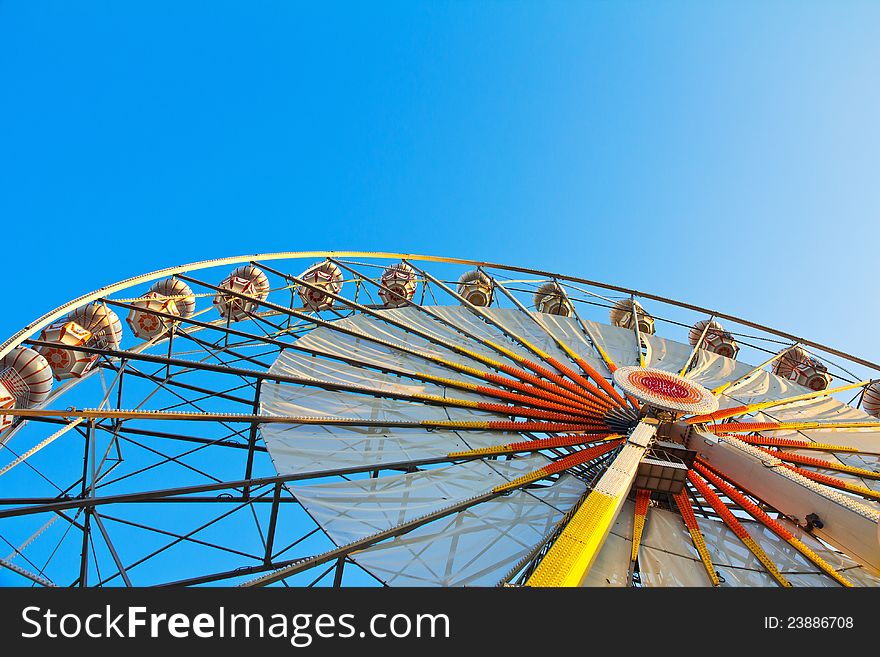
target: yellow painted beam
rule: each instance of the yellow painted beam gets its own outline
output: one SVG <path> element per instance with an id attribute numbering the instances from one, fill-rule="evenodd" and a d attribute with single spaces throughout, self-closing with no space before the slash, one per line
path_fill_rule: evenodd
<path id="1" fill-rule="evenodd" d="M 643 421 L 634 429 L 627 442 L 597 483 L 594 489 L 570 520 L 527 581 L 526 586 L 547 587 L 561 587 L 580 586 L 586 577 L 612 526 L 630 490 L 640 462 L 656 432 L 657 425 Z"/>

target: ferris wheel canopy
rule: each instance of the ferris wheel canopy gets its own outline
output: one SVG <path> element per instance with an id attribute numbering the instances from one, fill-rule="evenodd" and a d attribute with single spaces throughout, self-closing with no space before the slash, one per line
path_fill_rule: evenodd
<path id="1" fill-rule="evenodd" d="M 135 307 L 129 313 L 126 320 L 134 335 L 139 338 L 145 340 L 152 339 L 167 332 L 175 320 L 158 315 L 157 313 L 179 316 L 180 312 L 174 299 L 167 299 L 157 292 L 148 292 L 141 300 L 131 303 Z"/>
<path id="2" fill-rule="evenodd" d="M 865 389 L 861 403 L 861 408 L 866 412 L 875 417 L 880 417 L 880 383 L 873 383 L 868 386 Z"/>
<path id="3" fill-rule="evenodd" d="M 832 378 L 828 372 L 826 366 L 815 358 L 808 357 L 805 361 L 798 364 L 793 370 L 789 377 L 798 384 L 815 391 L 825 390 L 831 384 Z"/>
<path id="4" fill-rule="evenodd" d="M 714 320 L 700 320 L 693 325 L 688 333 L 688 340 L 691 346 L 697 347 L 699 342 L 699 348 L 707 350 L 727 358 L 735 359 L 739 351 L 739 346 L 731 333 L 724 330 L 721 324 Z"/>
<path id="5" fill-rule="evenodd" d="M 334 300 L 331 294 L 337 295 L 341 292 L 343 284 L 343 274 L 339 267 L 330 261 L 324 261 L 314 265 L 301 274 L 299 278 L 309 285 L 298 285 L 298 295 L 305 307 L 313 311 L 327 310 L 334 305 Z"/>
<path id="6" fill-rule="evenodd" d="M 653 335 L 655 333 L 654 318 L 644 310 L 643 306 L 637 301 L 630 299 L 619 299 L 613 306 L 610 311 L 610 320 L 613 325 L 632 330 L 634 327 L 633 317 L 635 312 L 638 318 L 638 330 L 643 334 Z"/>
<path id="7" fill-rule="evenodd" d="M 391 265 L 383 271 L 380 281 L 379 295 L 386 308 L 394 308 L 406 306 L 413 298 L 417 284 L 416 274 L 412 267 L 402 262 Z"/>
<path id="8" fill-rule="evenodd" d="M 566 316 L 571 316 L 573 312 L 572 306 L 568 301 L 563 290 L 554 282 L 549 282 L 541 285 L 537 290 L 534 296 L 534 304 L 538 312 L 555 315 Z"/>
<path id="9" fill-rule="evenodd" d="M 791 377 L 793 372 L 797 366 L 807 361 L 809 357 L 805 350 L 798 346 L 782 350 L 784 354 L 772 363 L 772 370 L 774 374 L 787 379 Z"/>
<path id="10" fill-rule="evenodd" d="M 188 318 L 192 316 L 195 310 L 195 299 L 191 288 L 183 281 L 173 277 L 157 280 L 148 290 L 151 292 L 174 301 L 177 312 L 182 318 Z"/>
<path id="11" fill-rule="evenodd" d="M 479 270 L 471 270 L 466 272 L 459 278 L 457 290 L 458 294 L 471 304 L 478 307 L 486 307 L 491 305 L 493 297 L 493 288 L 489 277 Z"/>
<path id="12" fill-rule="evenodd" d="M 219 284 L 220 289 L 214 297 L 213 303 L 222 317 L 227 318 L 231 321 L 241 321 L 258 310 L 259 302 L 267 298 L 269 291 L 269 282 L 263 271 L 252 265 L 244 265 L 233 270 L 228 277 Z M 236 294 L 224 294 L 223 290 L 227 290 Z M 253 300 L 243 299 L 242 296 L 252 297 Z"/>
<path id="13" fill-rule="evenodd" d="M 52 385 L 52 375 L 48 362 L 38 351 L 25 347 L 17 347 L 0 360 L 0 407 L 9 409 L 14 408 L 31 408 L 44 402 L 50 393 Z M 13 422 L 14 417 L 10 415 L 0 416 L 0 424 L 4 429 Z"/>

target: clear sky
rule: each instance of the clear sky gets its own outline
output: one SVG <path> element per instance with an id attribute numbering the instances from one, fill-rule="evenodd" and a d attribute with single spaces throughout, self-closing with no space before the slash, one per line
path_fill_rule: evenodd
<path id="1" fill-rule="evenodd" d="M 0 0 L 0 210 L 7 291 L 0 326 L 4 337 L 56 305 L 103 284 L 173 264 L 238 253 L 335 248 L 433 253 L 529 265 L 643 289 L 731 312 L 876 360 L 878 258 L 880 141 L 880 2 L 319 2 L 60 2 Z"/>

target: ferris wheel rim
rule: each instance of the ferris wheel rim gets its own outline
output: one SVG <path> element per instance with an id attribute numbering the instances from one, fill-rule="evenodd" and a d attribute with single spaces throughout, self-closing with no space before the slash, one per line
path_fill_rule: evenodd
<path id="1" fill-rule="evenodd" d="M 112 293 L 140 284 L 179 274 L 218 266 L 238 264 L 260 260 L 277 260 L 311 258 L 356 257 L 408 260 L 465 265 L 510 271 L 578 283 L 659 302 L 717 318 L 726 319 L 842 358 L 880 372 L 880 364 L 832 347 L 734 315 L 652 293 L 594 280 L 532 268 L 455 257 L 392 252 L 352 251 L 318 251 L 271 252 L 210 259 L 169 267 L 128 278 L 102 287 L 71 300 L 53 309 L 31 322 L 0 344 L 0 358 L 4 357 L 24 341 L 69 312 Z"/>
<path id="2" fill-rule="evenodd" d="M 517 307 L 519 311 L 523 313 L 523 317 L 528 317 L 533 314 L 530 310 L 520 303 L 513 297 L 511 297 L 505 288 L 505 284 L 514 283 L 540 283 L 540 280 L 536 281 L 527 280 L 521 281 L 514 281 L 509 277 L 501 277 L 501 280 L 497 280 L 491 276 L 498 276 L 493 271 L 490 276 L 486 276 L 486 272 L 482 272 L 483 268 L 492 269 L 496 269 L 502 271 L 511 271 L 534 274 L 539 277 L 549 278 L 563 282 L 575 282 L 618 291 L 629 291 L 624 288 L 596 282 L 569 276 L 558 275 L 538 270 L 531 270 L 526 268 L 480 262 L 471 260 L 452 258 L 447 258 L 436 256 L 420 256 L 404 254 L 377 252 L 354 252 L 324 251 L 320 252 L 283 252 L 274 254 L 243 256 L 237 256 L 232 258 L 209 260 L 173 268 L 168 268 L 123 281 L 112 286 L 107 286 L 96 291 L 88 295 L 85 295 L 62 306 L 40 320 L 32 324 L 21 333 L 30 330 L 30 336 L 40 329 L 39 322 L 48 317 L 47 323 L 58 317 L 53 314 L 57 312 L 60 314 L 66 311 L 83 306 L 91 301 L 97 301 L 113 305 L 114 304 L 125 306 L 125 299 L 112 299 L 108 296 L 113 292 L 127 288 L 142 283 L 146 283 L 168 275 L 174 276 L 176 274 L 180 275 L 180 280 L 185 281 L 189 280 L 191 282 L 202 286 L 206 289 L 218 292 L 222 289 L 219 286 L 183 276 L 184 272 L 210 268 L 224 264 L 234 264 L 248 262 L 256 266 L 267 267 L 267 271 L 273 274 L 286 278 L 285 288 L 276 288 L 279 289 L 290 289 L 292 295 L 294 282 L 297 286 L 304 284 L 309 288 L 309 284 L 297 277 L 273 270 L 266 265 L 263 265 L 258 261 L 276 259 L 276 260 L 287 259 L 294 260 L 292 259 L 323 257 L 330 263 L 342 264 L 341 261 L 334 261 L 333 258 L 362 257 L 380 259 L 399 259 L 405 262 L 409 261 L 446 262 L 463 265 L 477 266 L 476 272 L 481 272 L 484 277 L 493 285 L 495 290 L 508 295 Z M 357 317 L 360 313 L 357 312 L 359 308 L 367 311 L 369 316 L 378 319 L 379 313 L 375 312 L 379 307 L 358 306 L 356 294 L 353 302 L 349 299 L 331 294 L 330 298 L 336 298 L 345 304 L 342 308 L 346 315 L 338 313 L 338 307 L 333 312 L 341 319 L 346 319 L 350 317 Z M 416 268 L 417 271 L 424 276 L 423 281 L 426 285 L 429 280 L 432 285 L 436 283 L 441 288 L 458 301 L 461 307 L 458 307 L 459 316 L 462 317 L 466 316 L 468 310 L 472 310 L 462 297 L 444 285 L 443 281 L 430 275 L 426 272 Z M 490 324 L 496 324 L 496 328 L 500 329 L 512 342 L 519 342 L 520 338 L 506 330 L 503 325 L 496 322 L 481 313 L 478 314 Z M 131 354 L 134 352 L 125 350 L 117 351 L 103 347 L 97 350 L 108 355 L 112 358 L 125 358 L 127 354 Z M 689 304 L 684 304 L 652 295 L 637 292 L 632 290 L 633 295 L 637 294 L 641 297 L 658 299 L 664 302 L 681 307 L 688 308 Z M 431 309 L 442 309 L 445 307 L 439 305 L 435 306 L 425 305 L 421 304 L 414 304 L 413 311 L 420 310 L 424 310 L 435 319 L 439 319 Z M 224 489 L 233 487 L 233 484 L 245 482 L 245 487 L 252 486 L 257 479 L 253 478 L 247 478 L 237 481 L 228 481 L 222 482 Z M 358 278 L 359 286 L 361 282 L 373 285 L 378 285 L 381 289 L 381 283 L 376 283 L 369 274 L 365 275 L 359 272 L 354 272 Z M 250 425 L 252 429 L 260 424 L 259 419 L 264 416 L 258 415 L 252 415 L 245 422 Z M 468 336 L 468 331 L 463 327 L 468 326 L 464 323 L 454 324 L 458 320 L 454 320 L 451 326 L 465 336 Z M 634 335 L 630 337 L 637 343 L 641 340 L 639 322 L 635 322 L 633 327 Z M 337 323 L 335 319 L 328 321 L 314 319 L 314 327 L 326 326 Z M 348 264 L 355 266 L 374 267 L 382 267 L 385 263 L 353 263 L 349 262 Z M 691 342 L 695 349 L 691 350 L 691 355 L 680 374 L 685 374 L 698 346 Z M 258 305 L 271 309 L 272 307 L 281 308 L 276 304 L 268 303 L 259 299 L 254 299 Z M 91 506 L 91 502 L 86 500 L 74 503 L 77 508 L 87 508 Z M 233 297 L 240 296 L 242 301 L 252 298 L 233 290 L 228 292 Z M 411 400 L 423 404 L 431 405 L 435 401 L 428 398 L 416 399 Z M 261 336 L 239 332 L 239 337 L 250 339 L 254 338 L 258 338 L 262 340 Z M 280 475 L 280 470 L 278 476 L 271 478 L 274 483 L 278 484 L 283 483 L 284 475 Z M 299 418 L 293 416 L 281 417 L 278 421 L 283 422 L 289 420 L 295 420 Z M 467 401 L 465 400 L 448 400 L 444 397 L 443 407 L 448 407 L 452 401 Z M 184 322 L 188 321 L 196 327 L 205 322 L 194 321 L 183 318 Z M 559 362 L 552 364 L 552 360 L 544 359 L 545 364 L 558 368 Z M 361 390 L 357 392 L 370 395 L 374 394 L 374 390 Z M 227 321 L 226 331 L 228 335 L 234 335 L 235 331 L 230 329 Z M 633 317 L 640 316 L 636 312 L 636 303 L 633 299 Z M 527 290 L 516 289 L 512 285 L 509 289 L 526 294 Z M 514 310 L 509 308 L 505 309 L 497 308 L 499 309 L 491 309 L 498 313 L 502 310 L 509 312 Z M 222 321 L 215 321 L 211 323 L 222 329 Z M 449 461 L 449 454 L 447 457 L 439 459 L 439 462 L 445 463 Z M 414 462 L 418 465 L 417 461 L 413 460 L 407 462 L 401 460 L 401 464 L 409 463 L 410 467 Z M 253 313 L 252 319 L 257 320 L 262 313 Z M 28 335 L 24 335 L 19 341 L 19 345 L 27 339 Z M 34 344 L 37 346 L 45 346 L 38 341 L 35 343 L 31 341 L 27 344 Z M 503 322 L 508 321 L 499 314 L 498 322 Z M 514 430 L 514 433 L 520 430 L 520 427 L 514 426 L 508 427 Z M 584 327 L 582 328 L 593 340 L 588 328 Z M 589 300 L 585 303 L 583 299 L 575 299 L 576 301 L 589 304 Z M 171 355 L 163 360 L 171 363 Z M 294 312 L 293 301 L 291 301 L 290 311 Z M 479 341 L 477 337 L 470 335 L 468 339 L 473 339 Z M 547 433 L 554 433 L 558 430 L 548 430 Z M 593 295 L 606 301 L 608 300 L 598 295 Z M 27 418 L 28 413 L 26 410 L 22 415 Z M 566 403 L 570 406 L 572 401 L 570 398 Z M 295 332 L 289 337 L 298 337 Z M 332 359 L 334 356 L 325 354 L 325 356 Z M 521 417 L 528 417 L 520 413 L 516 414 Z M 419 336 L 418 331 L 413 331 L 414 335 Z M 531 347 L 524 343 L 520 347 Z M 646 347 L 648 350 L 648 358 L 650 355 L 650 347 Z M 575 315 L 572 321 L 576 318 L 580 321 L 574 310 Z M 589 400 L 591 393 L 589 393 L 585 399 Z M 381 423 L 378 423 L 383 426 L 394 426 Z M 591 305 L 602 306 L 604 304 L 598 304 L 594 303 Z M 653 334 L 653 328 L 649 328 L 649 332 Z M 318 523 L 317 523 L 321 529 L 327 530 Z M 673 321 L 671 320 L 662 320 L 662 317 L 657 320 L 666 321 Z M 309 333 L 304 331 L 301 335 L 306 335 Z M 565 390 L 558 390 L 566 395 Z M 33 513 L 38 513 L 40 510 L 34 510 Z M 571 289 L 579 289 L 572 285 Z M 327 425 L 333 424 L 329 422 L 323 423 Z M 200 489 L 207 490 L 203 485 Z M 722 317 L 721 314 L 712 316 Z M 313 329 L 309 327 L 308 331 L 311 332 Z M 281 345 L 282 350 L 287 347 Z M 859 384 L 870 383 L 864 381 Z M 109 387 L 113 388 L 113 381 Z M 195 295 L 198 296 L 211 296 L 209 295 Z M 871 427 L 877 424 L 872 422 Z M 594 398 L 589 404 L 595 402 Z M 707 333 L 704 329 L 703 336 Z M 574 356 L 569 352 L 569 357 Z M 772 419 L 773 415 L 767 414 Z M 74 504 L 69 507 L 74 509 Z M 460 285 L 462 279 L 458 279 Z M 621 300 L 625 303 L 629 300 Z M 306 309 L 300 309 L 300 313 Z M 588 322 L 592 325 L 596 322 Z M 259 392 L 257 392 L 257 398 L 259 398 Z M 513 425 L 513 423 L 505 423 L 505 425 L 509 424 Z M 155 491 L 154 492 L 160 493 L 163 491 Z M 734 442 L 721 440 L 723 442 Z M 411 327 L 405 330 L 410 331 Z M 543 323 L 538 320 L 538 324 Z M 293 346 L 293 342 L 291 344 L 287 346 Z M 644 360 L 641 365 L 645 365 Z M 409 376 L 404 373 L 404 377 Z M 267 377 L 268 381 L 272 377 Z M 608 401 L 612 401 L 609 396 Z M 587 292 L 585 289 L 580 291 Z M 505 427 L 504 431 L 509 430 Z M 158 316 L 162 313 L 156 313 Z M 547 411 L 538 411 L 544 413 Z M 149 343 L 148 340 L 144 345 Z M 775 358 L 779 357 L 778 353 Z M 230 392 L 225 390 L 222 392 Z M 447 305 L 446 308 L 451 308 Z M 640 354 L 639 359 L 642 359 Z M 219 392 L 216 394 L 223 394 Z M 536 417 L 543 417 L 539 415 Z M 508 354 L 512 353 L 507 351 Z"/>

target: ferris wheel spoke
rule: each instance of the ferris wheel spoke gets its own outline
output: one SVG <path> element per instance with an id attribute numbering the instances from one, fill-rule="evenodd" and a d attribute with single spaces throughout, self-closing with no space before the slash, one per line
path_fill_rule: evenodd
<path id="1" fill-rule="evenodd" d="M 524 315 L 528 317 L 589 377 L 600 386 L 601 390 L 590 381 L 551 357 L 549 361 L 558 370 L 563 372 L 573 380 L 582 386 L 596 398 L 606 400 L 610 397 L 619 407 L 626 407 L 626 402 L 600 374 L 565 342 L 549 329 L 536 313 L 532 313 L 504 286 L 494 278 L 490 277 L 492 284 L 504 293 Z"/>
<path id="2" fill-rule="evenodd" d="M 588 448 L 579 450 L 568 455 L 550 462 L 549 464 L 494 488 L 492 492 L 505 492 L 560 473 L 575 467 L 584 465 L 618 448 L 622 443 L 622 439 Z"/>
<path id="3" fill-rule="evenodd" d="M 631 395 L 624 393 L 623 396 L 613 388 L 613 375 L 617 368 L 617 365 L 603 347 L 592 331 L 580 315 L 575 304 L 566 291 L 565 286 L 561 284 L 554 277 L 554 280 L 561 295 L 571 309 L 574 317 L 587 339 L 588 343 L 592 346 L 597 353 L 609 372 L 612 376 L 612 382 L 608 382 L 608 380 L 603 377 L 609 387 L 609 394 L 620 403 L 624 403 L 623 398 L 625 397 L 630 406 L 635 410 L 640 410 L 640 403 Z M 604 389 L 607 387 L 597 380 Z"/>
<path id="4" fill-rule="evenodd" d="M 827 562 L 780 524 L 738 490 L 739 486 L 726 477 L 723 480 L 717 471 L 711 470 L 703 461 L 697 461 L 694 465 L 695 470 L 704 478 L 753 517 L 764 525 L 793 547 L 804 557 L 817 566 L 825 573 L 843 586 L 848 587 L 853 586 L 851 582 L 844 577 Z"/>
<path id="5" fill-rule="evenodd" d="M 24 568 L 8 561 L 5 559 L 0 558 L 0 566 L 1 566 L 17 574 L 25 577 L 35 583 L 41 586 L 50 588 L 58 586 L 50 580 L 44 577 L 31 572 Z"/>
<path id="6" fill-rule="evenodd" d="M 794 421 L 786 422 L 732 422 L 706 425 L 707 430 L 713 433 L 750 433 L 760 431 L 791 431 L 814 430 L 831 430 L 872 428 L 880 430 L 880 422 L 876 421 Z"/>
<path id="7" fill-rule="evenodd" d="M 755 435 L 735 435 L 740 440 L 751 445 L 767 447 L 783 447 L 828 452 L 852 453 L 868 455 L 880 455 L 880 446 L 877 451 L 864 450 L 858 447 L 844 445 L 814 442 L 806 440 L 781 438 L 774 438 L 757 434 Z M 719 436 L 734 435 L 730 434 L 718 433 Z"/>
<path id="8" fill-rule="evenodd" d="M 870 479 L 880 479 L 880 472 L 843 464 L 837 461 L 831 461 L 779 450 L 771 450 L 757 445 L 758 449 L 780 460 L 790 462 L 798 465 L 850 474 L 858 477 Z"/>
<path id="9" fill-rule="evenodd" d="M 6 509 L 0 508 L 0 518 L 23 516 L 49 512 L 56 513 L 68 509 L 80 509 L 115 504 L 142 503 L 155 503 L 170 499 L 181 501 L 216 502 L 233 502 L 242 501 L 244 497 L 190 497 L 198 494 L 232 490 L 240 495 L 245 487 L 259 488 L 265 486 L 372 472 L 378 467 L 382 470 L 408 472 L 421 466 L 448 463 L 460 463 L 472 460 L 467 457 L 452 458 L 444 455 L 438 457 L 419 459 L 410 459 L 380 464 L 368 463 L 309 472 L 295 472 L 267 477 L 189 485 L 164 489 L 86 497 L 22 498 L 0 498 L 0 507 L 14 505 L 26 505 Z"/>
<path id="10" fill-rule="evenodd" d="M 239 368 L 224 364 L 213 364 L 154 355 L 81 347 L 77 347 L 78 350 L 128 361 L 139 361 L 155 363 L 188 369 L 199 370 L 282 383 L 321 387 L 326 389 L 364 394 L 373 396 L 380 395 L 393 397 L 394 393 L 368 387 L 348 385 L 318 380 L 313 378 L 289 376 L 260 371 Z M 465 389 L 487 394 L 511 401 L 517 401 L 541 408 L 579 416 L 589 416 L 591 409 L 571 408 L 558 404 L 549 408 L 538 399 L 526 395 L 515 397 L 506 396 L 503 391 L 481 386 L 466 386 L 460 384 Z M 446 385 L 452 383 L 450 380 L 414 373 L 416 377 Z M 138 372 L 163 388 L 171 384 L 153 375 L 147 375 Z M 407 398 L 411 401 L 427 402 L 429 396 L 412 396 L 398 395 L 399 398 Z M 22 416 L 37 417 L 41 414 L 26 414 Z M 10 410 L 7 414 L 17 414 Z M 252 400 L 245 402 L 251 404 Z"/>
<path id="11" fill-rule="evenodd" d="M 515 358 L 521 366 L 530 369 L 537 374 L 568 390 L 582 398 L 590 399 L 603 404 L 612 405 L 604 394 L 596 395 L 582 385 L 583 379 L 569 368 L 522 336 L 498 319 L 472 303 L 426 271 L 418 268 L 407 262 L 414 269 L 458 301 L 462 305 L 479 317 L 525 348 L 549 366 L 548 368 L 516 354 Z"/>
<path id="12" fill-rule="evenodd" d="M 644 368 L 646 365 L 643 350 L 643 342 L 639 325 L 639 307 L 633 295 L 631 298 L 631 311 L 633 319 L 632 324 L 633 324 L 632 328 L 635 338 L 635 343 L 638 359 L 638 365 Z"/>
<path id="13" fill-rule="evenodd" d="M 509 380 L 451 360 L 423 352 L 405 345 L 375 337 L 365 332 L 340 326 L 338 322 L 331 322 L 271 303 L 262 299 L 198 281 L 181 275 L 181 279 L 203 285 L 220 293 L 312 321 L 318 326 L 358 339 L 363 340 L 408 354 L 451 369 L 495 383 Z M 548 393 L 568 399 L 569 403 L 584 405 L 588 403 L 595 403 L 582 394 L 573 392 L 551 381 L 545 381 L 523 370 L 509 366 L 466 349 L 458 348 L 461 355 L 489 366 L 516 378 L 523 383 L 504 384 L 521 389 L 529 389 L 522 386 L 542 388 Z M 404 327 L 404 331 L 412 333 L 411 327 Z M 382 314 L 371 311 L 381 318 Z"/>
<path id="14" fill-rule="evenodd" d="M 791 583 L 783 576 L 778 567 L 752 537 L 740 521 L 733 514 L 720 498 L 709 486 L 704 478 L 690 470 L 687 477 L 691 483 L 727 526 L 747 548 L 762 564 L 768 572 L 778 584 L 784 587 L 792 587 Z"/>
<path id="15" fill-rule="evenodd" d="M 673 496 L 685 525 L 690 533 L 691 539 L 713 586 L 720 586 L 720 581 L 716 570 L 710 555 L 703 535 L 696 520 L 686 487 Z"/>
<path id="16" fill-rule="evenodd" d="M 640 462 L 656 433 L 657 427 L 656 423 L 643 420 L 633 431 L 613 461 L 604 472 L 587 498 L 562 531 L 527 582 L 528 586 L 578 586 L 587 575 L 607 536 L 632 486 Z"/>
<path id="17" fill-rule="evenodd" d="M 515 442 L 505 444 L 449 453 L 447 456 L 451 459 L 473 457 L 483 457 L 540 451 L 565 447 L 579 447 L 596 443 L 607 443 L 616 448 L 624 438 L 618 434 L 600 433 L 592 433 L 590 434 L 582 434 L 560 435 L 548 438 Z"/>
<path id="18" fill-rule="evenodd" d="M 633 524 L 633 532 L 630 558 L 630 562 L 627 574 L 627 585 L 631 586 L 633 581 L 634 573 L 637 565 L 638 555 L 644 528 L 647 520 L 647 515 L 651 499 L 651 491 L 637 487 L 635 497 Z"/>
<path id="19" fill-rule="evenodd" d="M 66 516 L 66 515 L 60 514 L 55 516 L 21 545 L 17 546 L 0 534 L 0 540 L 8 546 L 12 551 L 5 559 L 6 563 L 13 564 L 14 560 L 19 558 L 35 571 L 39 575 L 48 580 L 50 579 L 44 571 L 44 569 L 39 566 L 30 558 L 24 552 L 37 536 L 49 526 L 60 518 L 63 518 L 73 526 L 80 527 L 77 523 Z"/>
<path id="20" fill-rule="evenodd" d="M 800 344 L 796 343 L 780 351 L 769 358 L 759 365 L 753 368 L 743 375 L 722 384 L 713 389 L 712 393 L 717 397 L 723 394 L 729 395 L 731 390 L 760 372 L 764 371 L 767 366 L 778 360 L 793 350 L 798 348 Z"/>
<path id="21" fill-rule="evenodd" d="M 445 317 L 429 308 L 404 299 L 405 305 L 413 308 L 417 311 L 428 315 L 435 320 L 455 330 L 473 340 L 508 358 L 519 365 L 526 365 L 534 370 L 533 366 L 528 361 L 506 347 L 486 338 L 482 337 L 451 321 Z M 545 353 L 541 352 L 541 357 L 559 371 L 561 371 L 583 387 L 582 392 L 587 392 L 587 397 L 602 405 L 607 404 L 606 395 L 597 389 L 589 382 L 551 358 Z M 328 258 L 328 261 L 356 274 L 355 270 L 332 258 Z M 394 291 L 379 282 L 370 281 L 384 291 L 393 295 Z M 503 325 L 493 320 L 492 325 L 506 333 L 510 334 Z M 566 345 L 557 340 L 558 344 L 567 350 Z M 557 379 L 556 384 L 562 384 Z"/>
<path id="22" fill-rule="evenodd" d="M 812 471 L 790 463 L 782 463 L 783 467 L 787 468 L 811 480 L 824 485 L 856 494 L 864 498 L 873 500 L 880 501 L 880 491 L 863 486 L 835 477 L 825 474 Z"/>
<path id="23" fill-rule="evenodd" d="M 855 389 L 860 389 L 875 383 L 875 379 L 871 379 L 848 384 L 830 389 L 825 389 L 788 397 L 780 399 L 730 407 L 707 414 L 693 416 L 684 420 L 689 424 L 695 424 L 721 420 L 743 415 L 750 414 L 769 408 L 783 406 L 797 402 L 813 399 Z"/>
<path id="24" fill-rule="evenodd" d="M 128 410 L 26 409 L 0 411 L 2 413 L 25 417 L 51 417 L 101 419 L 220 422 L 255 424 L 278 423 L 300 425 L 441 429 L 484 431 L 513 432 L 532 431 L 542 433 L 552 433 L 566 431 L 608 430 L 603 421 L 592 421 L 588 419 L 573 419 L 562 422 L 540 421 L 473 420 L 376 420 L 361 418 L 326 416 L 287 416 L 177 411 L 173 412 Z"/>
<path id="25" fill-rule="evenodd" d="M 358 554 L 364 554 L 375 546 L 381 545 L 383 541 L 406 535 L 428 524 L 492 501 L 515 490 L 520 489 L 536 480 L 529 476 L 517 481 L 513 486 L 495 489 L 434 510 L 430 512 L 344 544 L 320 554 L 304 558 L 253 580 L 246 582 L 240 586 L 264 586 L 287 578 L 323 564 L 353 555 L 356 561 Z M 550 476 L 548 473 L 540 476 Z"/>
<path id="26" fill-rule="evenodd" d="M 687 378 L 687 373 L 701 349 L 705 339 L 713 323 L 715 315 L 713 313 L 708 320 L 703 320 L 705 323 L 697 341 L 695 342 L 689 355 L 679 372 L 679 376 Z"/>

